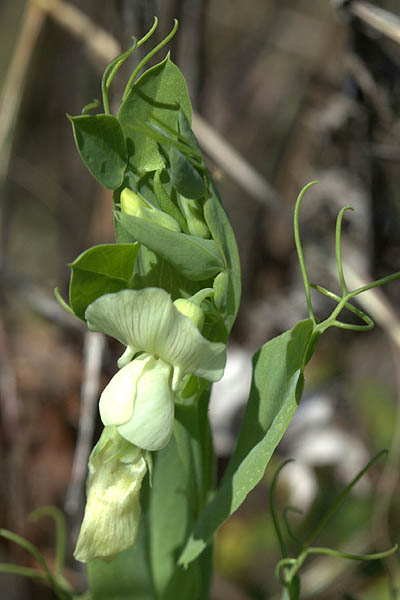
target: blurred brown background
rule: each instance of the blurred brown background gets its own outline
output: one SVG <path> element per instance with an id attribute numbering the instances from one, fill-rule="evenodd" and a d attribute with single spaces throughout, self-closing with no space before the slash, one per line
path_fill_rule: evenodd
<path id="1" fill-rule="evenodd" d="M 327 0 L 88 0 L 64 2 L 56 0 L 0 0 L 0 220 L 1 235 L 0 396 L 0 445 L 1 459 L 0 525 L 31 539 L 52 562 L 54 541 L 51 522 L 27 523 L 27 514 L 40 505 L 54 504 L 66 510 L 70 533 L 67 577 L 81 592 L 85 588 L 84 575 L 70 556 L 82 508 L 85 455 L 93 443 L 97 393 L 113 373 L 117 346 L 90 335 L 57 305 L 52 292 L 56 285 L 66 294 L 69 274 L 66 264 L 90 245 L 113 240 L 111 196 L 90 177 L 76 151 L 66 113 L 79 114 L 83 105 L 100 96 L 100 78 L 105 64 L 130 44 L 131 35 L 142 36 L 158 14 L 157 41 L 170 30 L 174 16 L 181 25 L 171 46 L 172 56 L 185 74 L 196 113 L 193 124 L 237 235 L 243 268 L 243 304 L 233 337 L 241 361 L 261 344 L 307 315 L 292 233 L 292 213 L 296 196 L 303 185 L 314 178 L 322 182 L 307 193 L 301 217 L 305 256 L 312 280 L 337 291 L 334 269 L 334 225 L 337 212 L 346 204 L 356 209 L 345 216 L 343 246 L 349 282 L 354 286 L 400 269 L 400 33 L 398 1 L 386 0 L 374 4 L 390 12 L 377 16 L 366 2 L 354 2 L 345 9 Z M 275 468 L 283 457 L 297 456 L 299 467 L 282 478 L 278 503 L 283 507 L 289 501 L 307 510 L 304 517 L 293 516 L 293 527 L 303 540 L 334 497 L 377 450 L 390 448 L 390 457 L 374 468 L 321 535 L 318 544 L 355 552 L 383 550 L 399 540 L 400 382 L 398 305 L 400 286 L 393 282 L 363 306 L 378 321 L 374 332 L 360 334 L 336 330 L 326 334 L 308 370 L 306 395 L 297 420 L 261 483 L 238 513 L 223 527 L 217 539 L 214 600 L 279 599 L 274 570 L 279 556 L 268 507 L 268 487 Z M 308 561 L 304 569 L 304 598 L 383 600 L 399 598 L 399 565 L 396 557 L 381 563 L 351 563 L 326 557 Z M 52 597 L 50 592 L 29 581 L 0 574 L 0 597 L 14 600 Z M 34 565 L 26 553 L 6 541 L 0 545 L 0 562 Z M 240 397 L 233 415 L 226 398 L 226 419 L 233 434 L 240 412 Z M 115 111 L 122 87 L 131 64 L 112 85 Z M 313 296 L 314 308 L 322 318 L 331 306 L 322 295 Z M 220 458 L 222 470 L 229 446 Z M 300 550 L 293 541 L 290 551 Z"/>

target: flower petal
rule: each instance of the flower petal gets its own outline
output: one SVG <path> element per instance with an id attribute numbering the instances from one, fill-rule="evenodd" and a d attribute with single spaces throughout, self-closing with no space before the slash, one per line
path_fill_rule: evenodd
<path id="1" fill-rule="evenodd" d="M 192 321 L 176 309 L 168 293 L 158 288 L 146 288 L 142 290 L 123 290 L 119 292 L 102 296 L 88 306 L 85 315 L 89 329 L 102 332 L 112 336 L 130 348 L 132 354 L 141 351 L 157 356 L 178 369 L 180 377 L 187 373 L 191 373 L 212 381 L 218 381 L 222 376 L 226 359 L 225 344 L 212 342 L 203 337 Z"/>
<path id="2" fill-rule="evenodd" d="M 136 395 L 137 384 L 148 361 L 152 357 L 147 357 L 142 360 L 138 359 L 131 362 L 117 372 L 103 391 L 100 398 L 99 405 L 100 415 L 104 425 L 120 425 L 126 422 L 132 417 Z"/>
<path id="3" fill-rule="evenodd" d="M 141 448 L 154 451 L 163 448 L 168 442 L 173 431 L 174 415 L 174 394 L 171 387 L 171 367 L 161 360 L 150 357 L 150 361 L 146 361 L 146 367 L 137 384 L 137 393 L 132 416 L 129 421 L 117 427 L 119 434 L 133 444 Z"/>
<path id="4" fill-rule="evenodd" d="M 119 435 L 114 427 L 106 427 L 98 443 L 92 452 L 89 461 L 89 474 L 87 484 L 87 501 L 84 517 L 74 555 L 76 559 L 82 562 L 86 562 L 95 558 L 109 558 L 133 545 L 136 539 L 140 516 L 139 492 L 143 478 L 147 470 L 146 457 L 146 452 L 130 447 Z"/>

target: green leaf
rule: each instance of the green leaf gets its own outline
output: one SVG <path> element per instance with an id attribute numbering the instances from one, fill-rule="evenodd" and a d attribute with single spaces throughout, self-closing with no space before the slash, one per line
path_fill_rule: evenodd
<path id="1" fill-rule="evenodd" d="M 111 560 L 96 559 L 87 563 L 87 568 L 91 600 L 129 600 L 133 597 L 137 600 L 155 600 L 152 582 L 151 567 L 149 560 L 146 536 L 146 515 L 142 513 L 138 536 L 134 546 L 119 554 Z"/>
<path id="2" fill-rule="evenodd" d="M 162 62 L 147 70 L 135 83 L 126 99 L 121 105 L 118 115 L 118 119 L 125 134 L 130 152 L 129 160 L 132 166 L 139 171 L 153 171 L 164 167 L 164 160 L 159 151 L 157 142 L 148 135 L 135 129 L 135 122 L 142 123 L 151 123 L 153 116 L 170 128 L 177 131 L 178 110 L 182 110 L 189 121 L 191 120 L 191 107 L 185 79 L 180 71 L 170 59 L 168 55 Z"/>
<path id="3" fill-rule="evenodd" d="M 154 586 L 160 597 L 164 592 L 177 570 L 176 557 L 182 548 L 188 532 L 193 524 L 193 520 L 191 508 L 191 500 L 188 496 L 188 485 L 190 488 L 190 481 L 177 450 L 175 439 L 173 438 L 166 448 L 158 453 L 155 465 L 152 488 L 150 498 L 149 520 L 150 540 L 150 553 L 152 566 Z"/>
<path id="4" fill-rule="evenodd" d="M 239 307 L 241 294 L 241 275 L 240 260 L 236 240 L 228 217 L 223 207 L 215 187 L 212 184 L 212 196 L 205 201 L 203 211 L 204 217 L 213 239 L 224 259 L 226 270 L 224 275 L 220 275 L 215 282 L 215 291 L 216 295 L 215 300 L 217 308 L 224 316 L 229 331 L 234 323 Z"/>
<path id="5" fill-rule="evenodd" d="M 183 216 L 176 205 L 166 191 L 164 187 L 161 179 L 161 175 L 162 171 L 158 170 L 154 174 L 153 184 L 154 194 L 159 205 L 161 209 L 171 215 L 179 224 L 183 232 L 188 233 L 188 229 L 185 220 Z"/>
<path id="6" fill-rule="evenodd" d="M 147 287 L 159 287 L 164 289 L 170 293 L 173 299 L 184 297 L 188 297 L 196 293 L 201 288 L 208 287 L 208 283 L 212 284 L 209 280 L 205 282 L 193 282 L 184 277 L 168 262 L 141 244 L 139 251 L 132 287 L 136 289 L 141 289 Z M 125 232 L 121 225 L 120 227 L 121 231 Z"/>
<path id="7" fill-rule="evenodd" d="M 192 199 L 198 199 L 204 196 L 206 192 L 206 187 L 202 177 L 186 156 L 172 145 L 169 154 L 171 174 L 171 180 L 173 185 L 178 192 L 187 198 Z"/>
<path id="8" fill-rule="evenodd" d="M 139 248 L 139 243 L 129 244 L 107 244 L 95 246 L 85 251 L 70 265 L 72 270 L 69 293 L 70 303 L 76 315 L 83 320 L 87 306 L 99 297 L 108 293 L 117 292 L 130 286 L 132 276 Z"/>
<path id="9" fill-rule="evenodd" d="M 204 280 L 214 276 L 224 268 L 223 262 L 214 240 L 208 240 L 169 230 L 165 228 L 136 217 L 119 212 L 115 216 L 117 221 L 134 238 L 175 267 L 179 273 L 193 281 Z"/>
<path id="10" fill-rule="evenodd" d="M 200 147 L 198 143 L 197 139 L 192 130 L 189 122 L 185 114 L 181 111 L 179 111 L 178 120 L 179 131 L 181 135 L 185 137 L 189 146 L 196 149 L 200 150 Z"/>
<path id="11" fill-rule="evenodd" d="M 124 136 L 118 120 L 113 115 L 83 115 L 85 116 L 68 117 L 72 125 L 75 141 L 80 155 L 87 168 L 96 180 L 105 187 L 113 190 L 119 187 L 122 183 L 128 160 L 127 150 Z"/>
<path id="12" fill-rule="evenodd" d="M 213 499 L 200 514 L 198 521 L 179 559 L 179 564 L 188 564 L 202 552 L 216 530 L 242 503 L 248 494 L 262 478 L 272 454 L 289 424 L 296 410 L 302 392 L 304 363 L 313 328 L 311 319 L 299 323 L 292 329 L 266 343 L 255 355 L 253 360 L 254 370 L 252 386 L 235 451 L 219 488 Z"/>

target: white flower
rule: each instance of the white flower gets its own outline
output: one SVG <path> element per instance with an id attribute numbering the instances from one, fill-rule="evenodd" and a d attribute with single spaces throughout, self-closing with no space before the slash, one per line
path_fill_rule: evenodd
<path id="1" fill-rule="evenodd" d="M 222 376 L 226 358 L 224 344 L 211 342 L 203 337 L 193 322 L 176 308 L 168 293 L 158 288 L 148 288 L 141 290 L 125 290 L 100 297 L 87 308 L 86 317 L 89 329 L 111 335 L 128 347 L 118 362 L 121 369 L 112 379 L 103 392 L 100 401 L 100 413 L 104 425 L 115 425 L 120 435 L 138 447 L 148 450 L 159 450 L 168 443 L 173 429 L 175 392 L 184 374 L 193 374 L 211 381 L 218 381 Z"/>
<path id="2" fill-rule="evenodd" d="M 145 354 L 143 358 L 134 360 L 121 369 L 112 379 L 101 395 L 100 402 L 100 414 L 104 425 L 116 425 L 121 436 L 141 448 L 154 451 L 164 447 L 168 442 L 172 433 L 174 417 L 174 394 L 171 387 L 171 366 L 161 360 Z"/>

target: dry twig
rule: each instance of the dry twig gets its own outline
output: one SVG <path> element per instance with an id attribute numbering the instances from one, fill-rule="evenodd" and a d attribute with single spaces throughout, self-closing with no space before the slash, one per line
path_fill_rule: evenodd
<path id="1" fill-rule="evenodd" d="M 351 2 L 349 9 L 352 14 L 360 19 L 369 26 L 399 44 L 400 44 L 400 18 L 396 15 L 388 11 L 378 7 L 368 2 L 360 1 L 356 1 Z"/>
<path id="2" fill-rule="evenodd" d="M 22 98 L 26 75 L 33 52 L 44 21 L 44 15 L 42 10 L 32 2 L 28 2 L 22 21 L 22 24 L 11 62 L 5 79 L 0 98 L 0 185 L 3 182 L 7 174 L 10 159 L 12 143 L 12 136 Z"/>
<path id="3" fill-rule="evenodd" d="M 95 422 L 96 410 L 100 384 L 101 369 L 105 344 L 104 334 L 88 332 L 85 334 L 84 353 L 84 375 L 81 390 L 81 410 L 79 423 L 78 436 L 72 471 L 71 478 L 66 496 L 65 507 L 66 512 L 73 520 L 80 519 L 80 515 L 82 503 L 82 491 L 86 477 L 88 460 L 92 445 Z"/>
<path id="4" fill-rule="evenodd" d="M 97 26 L 87 15 L 78 8 L 69 3 L 59 0 L 31 0 L 35 5 L 39 7 L 49 16 L 82 42 L 92 57 L 99 60 L 102 63 L 107 64 L 121 52 L 120 44 L 103 28 Z"/>

